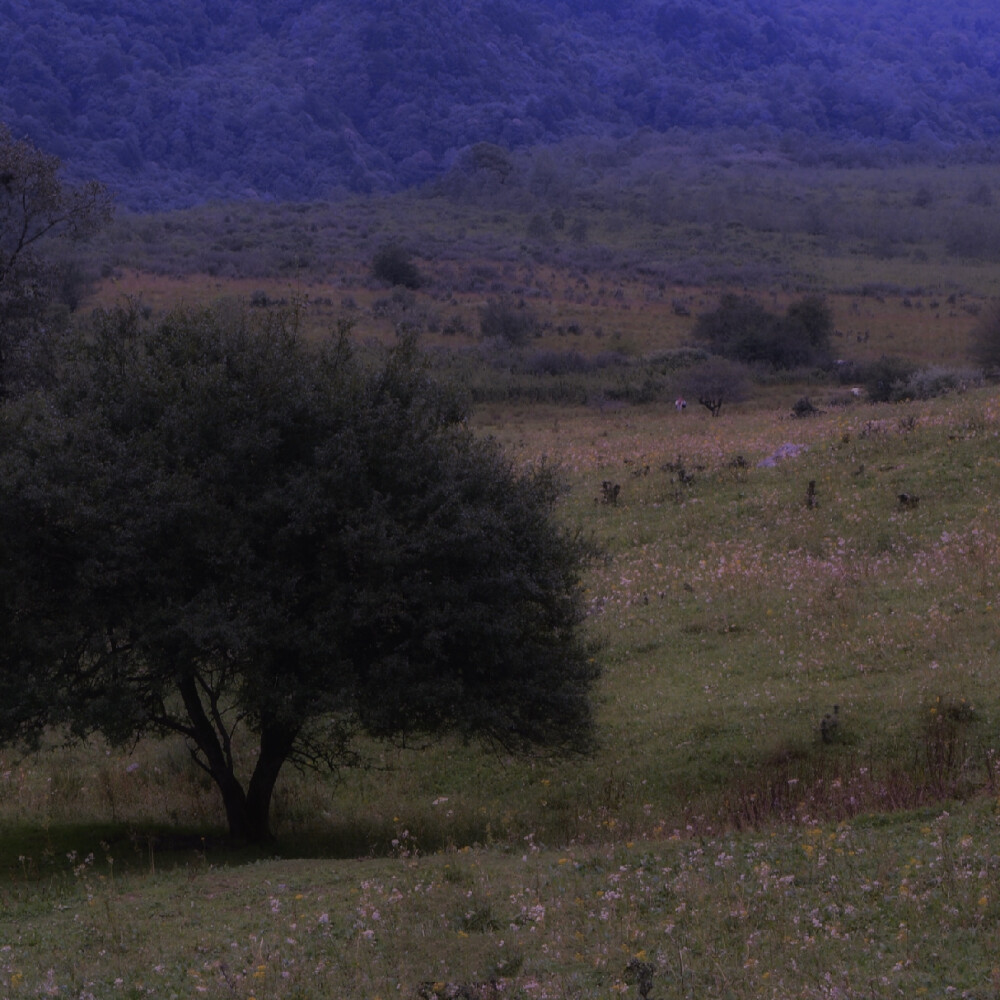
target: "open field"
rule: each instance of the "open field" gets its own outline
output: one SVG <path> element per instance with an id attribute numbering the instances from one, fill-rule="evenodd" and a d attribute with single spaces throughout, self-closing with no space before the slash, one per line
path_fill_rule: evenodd
<path id="1" fill-rule="evenodd" d="M 751 292 L 770 308 L 781 309 L 793 298 L 815 291 L 827 295 L 834 311 L 837 355 L 859 361 L 900 354 L 920 364 L 965 363 L 969 333 L 986 301 L 1000 293 L 1000 169 L 990 164 L 805 170 L 773 151 L 763 153 L 662 148 L 650 137 L 606 163 L 572 147 L 527 158 L 508 185 L 452 192 L 445 183 L 409 194 L 304 205 L 214 205 L 165 215 L 121 217 L 93 251 L 103 274 L 92 300 L 106 304 L 133 294 L 157 310 L 180 300 L 192 304 L 227 296 L 299 303 L 307 328 L 319 335 L 346 318 L 366 337 L 390 340 L 400 325 L 419 331 L 427 346 L 455 348 L 477 344 L 479 309 L 488 298 L 504 295 L 525 303 L 540 321 L 537 349 L 575 349 L 589 356 L 611 349 L 635 357 L 683 343 L 698 313 L 713 308 L 722 291 Z M 418 291 L 391 289 L 371 277 L 372 256 L 387 243 L 399 243 L 411 253 L 425 281 Z"/>
<path id="2" fill-rule="evenodd" d="M 377 767 L 330 782 L 287 773 L 276 800 L 277 858 L 248 858 L 218 842 L 219 807 L 178 746 L 140 744 L 131 755 L 92 746 L 19 761 L 5 754 L 0 775 L 2 847 L 0 990 L 4 995 L 273 997 L 638 996 L 652 975 L 651 997 L 814 997 L 1000 995 L 995 955 L 1000 929 L 997 606 L 1000 596 L 1000 407 L 994 390 L 979 390 L 920 403 L 831 405 L 817 392 L 821 415 L 795 421 L 770 393 L 719 418 L 658 407 L 480 407 L 474 422 L 506 443 L 515 462 L 546 457 L 562 464 L 568 489 L 560 515 L 594 537 L 604 553 L 588 572 L 589 625 L 605 674 L 597 693 L 603 745 L 591 760 L 562 762 L 498 760 L 452 743 L 419 751 L 371 747 Z M 758 464 L 787 442 L 803 449 L 771 468 Z M 822 739 L 822 720 L 836 704 L 838 725 Z M 604 502 L 604 481 L 620 485 L 617 503 Z"/>
<path id="3" fill-rule="evenodd" d="M 512 293 L 528 303 L 542 326 L 530 345 L 538 350 L 576 350 L 589 357 L 610 349 L 634 358 L 687 343 L 697 313 L 714 309 L 721 292 L 743 288 L 659 284 L 643 279 L 604 281 L 555 268 L 511 265 L 501 271 L 485 287 L 457 290 L 437 271 L 427 268 L 429 288 L 417 292 L 385 290 L 362 273 L 341 272 L 333 282 L 262 281 L 250 278 L 221 279 L 203 275 L 176 277 L 134 272 L 103 282 L 92 302 L 107 306 L 133 295 L 157 311 L 180 303 L 195 305 L 226 297 L 248 302 L 254 294 L 266 294 L 270 300 L 301 304 L 305 326 L 316 337 L 329 332 L 342 318 L 351 321 L 366 336 L 390 343 L 400 323 L 417 329 L 428 348 L 469 349 L 479 342 L 479 309 L 489 297 Z M 885 355 L 900 355 L 922 365 L 966 363 L 970 335 L 986 297 L 952 292 L 887 293 L 876 287 L 828 295 L 836 329 L 833 349 L 848 359 L 867 362 Z M 768 308 L 780 312 L 797 296 L 785 290 L 759 295 Z"/>
<path id="4" fill-rule="evenodd" d="M 772 157 L 644 164 L 640 153 L 610 173 L 569 166 L 525 165 L 522 186 L 447 198 L 441 191 L 316 206 L 234 205 L 120 220 L 97 258 L 104 271 L 81 311 L 133 295 L 154 312 L 221 299 L 298 307 L 307 333 L 319 338 L 347 319 L 359 343 L 416 331 L 436 370 L 466 381 L 475 429 L 500 439 L 513 461 L 558 464 L 567 488 L 558 515 L 595 541 L 599 555 L 587 571 L 588 633 L 604 672 L 596 693 L 601 745 L 590 759 L 504 760 L 452 741 L 428 747 L 361 746 L 370 767 L 328 776 L 283 773 L 272 810 L 279 841 L 266 856 L 228 846 L 216 793 L 179 744 L 52 746 L 28 759 L 0 750 L 0 997 L 203 997 L 241 1000 L 581 998 L 1000 997 L 1000 399 L 995 386 L 894 405 L 868 405 L 824 372 L 761 375 L 750 400 L 712 417 L 697 404 L 675 413 L 672 356 L 723 291 L 749 292 L 775 312 L 806 292 L 824 292 L 834 312 L 836 354 L 856 363 L 894 354 L 921 366 L 965 367 L 975 319 L 998 289 L 1000 171 L 991 166 L 807 172 Z M 517 351 L 482 342 L 479 308 L 504 295 L 537 317 L 538 333 Z M 389 288 L 370 276 L 372 254 L 389 239 L 406 244 L 425 279 L 418 291 Z M 551 374 L 539 363 L 547 354 L 609 363 Z M 806 394 L 820 412 L 795 420 L 791 407 Z"/>

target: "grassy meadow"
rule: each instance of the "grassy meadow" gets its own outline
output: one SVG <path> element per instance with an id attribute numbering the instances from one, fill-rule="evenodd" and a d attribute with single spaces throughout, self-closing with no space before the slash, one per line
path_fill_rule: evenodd
<path id="1" fill-rule="evenodd" d="M 220 803 L 181 745 L 143 742 L 126 752 L 94 742 L 22 758 L 0 750 L 0 996 L 275 998 L 682 998 L 1000 997 L 1000 395 L 989 386 L 910 403 L 871 405 L 808 373 L 761 383 L 750 400 L 713 418 L 700 406 L 674 411 L 669 371 L 644 403 L 608 387 L 650 371 L 622 366 L 580 376 L 533 375 L 538 384 L 567 381 L 566 396 L 495 393 L 474 407 L 473 426 L 503 441 L 513 462 L 556 462 L 567 486 L 558 515 L 596 542 L 599 554 L 587 571 L 588 631 L 604 673 L 595 695 L 601 742 L 593 757 L 566 761 L 501 759 L 460 744 L 364 748 L 371 766 L 333 776 L 284 773 L 273 808 L 278 841 L 267 855 L 227 846 Z M 359 338 L 389 339 L 400 323 L 411 322 L 432 351 L 450 350 L 484 380 L 506 377 L 476 342 L 476 310 L 489 294 L 521 295 L 544 321 L 529 350 L 616 351 L 636 361 L 683 346 L 695 314 L 740 279 L 687 281 L 661 267 L 645 274 L 612 252 L 607 269 L 518 246 L 523 222 L 507 207 L 493 257 L 463 206 L 441 211 L 435 252 L 417 260 L 431 280 L 417 293 L 391 292 L 369 279 L 362 255 L 406 213 L 375 201 L 344 213 L 368 219 L 368 242 L 344 243 L 338 275 L 224 275 L 142 267 L 106 275 L 92 301 L 135 293 L 153 308 L 257 293 L 301 302 L 313 330 L 349 315 Z M 828 290 L 845 356 L 866 361 L 891 352 L 926 365 L 965 365 L 968 333 L 995 280 L 986 264 L 948 262 L 924 233 L 921 254 L 866 253 L 856 266 L 844 241 L 808 257 L 809 234 L 749 228 L 749 215 L 737 233 L 751 258 L 770 240 L 787 247 L 779 271 L 750 289 L 778 306 L 808 287 Z M 607 212 L 591 214 L 589 233 L 624 242 Z M 744 180 L 742 207 L 765 203 L 765 182 Z M 408 218 L 415 232 L 434 224 L 425 198 Z M 791 406 L 806 393 L 820 412 L 797 420 Z M 150 246 L 166 232 L 165 220 L 151 220 Z M 443 254 L 449 225 L 462 253 Z M 636 245 L 653 233 L 636 223 Z"/>

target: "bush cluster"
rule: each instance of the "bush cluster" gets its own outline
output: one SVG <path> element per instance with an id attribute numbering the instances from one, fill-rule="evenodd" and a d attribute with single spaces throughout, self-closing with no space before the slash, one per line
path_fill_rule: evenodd
<path id="1" fill-rule="evenodd" d="M 480 332 L 485 339 L 496 338 L 514 346 L 522 345 L 540 332 L 540 324 L 533 312 L 523 302 L 515 302 L 506 295 L 489 299 L 480 310 Z"/>
<path id="2" fill-rule="evenodd" d="M 823 297 L 811 295 L 792 303 L 783 316 L 772 313 L 752 297 L 725 294 L 716 309 L 699 317 L 694 328 L 694 335 L 708 346 L 712 353 L 744 364 L 765 364 L 774 368 L 787 369 L 828 362 L 833 331 L 832 311 Z"/>
<path id="3" fill-rule="evenodd" d="M 397 243 L 390 243 L 381 247 L 374 256 L 372 264 L 372 272 L 375 278 L 393 285 L 411 289 L 418 289 L 422 283 L 422 278 L 408 251 Z"/>
<path id="4" fill-rule="evenodd" d="M 944 395 L 953 391 L 964 391 L 982 384 L 984 380 L 983 371 L 973 367 L 955 367 L 935 366 L 920 368 L 912 362 L 898 357 L 884 356 L 872 362 L 851 362 L 836 365 L 838 380 L 843 385 L 859 385 L 864 387 L 867 398 L 872 402 L 900 402 L 910 400 L 924 400 Z"/>

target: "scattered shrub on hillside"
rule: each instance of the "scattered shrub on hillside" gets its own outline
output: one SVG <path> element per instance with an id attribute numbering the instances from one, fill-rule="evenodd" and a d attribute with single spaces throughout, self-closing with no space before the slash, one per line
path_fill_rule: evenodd
<path id="1" fill-rule="evenodd" d="M 921 721 L 919 738 L 922 745 L 927 780 L 933 784 L 941 794 L 954 793 L 959 790 L 965 773 L 971 742 L 970 728 L 979 720 L 973 704 L 964 698 L 958 698 L 937 696 L 921 709 Z"/>
<path id="2" fill-rule="evenodd" d="M 924 400 L 944 395 L 950 392 L 960 392 L 981 385 L 984 381 L 982 372 L 977 369 L 961 368 L 931 367 L 913 372 L 902 388 L 905 395 L 899 397 Z"/>
<path id="3" fill-rule="evenodd" d="M 797 418 L 802 418 L 815 415 L 821 412 L 811 401 L 808 397 L 804 396 L 796 401 L 792 407 L 792 415 Z"/>
<path id="4" fill-rule="evenodd" d="M 656 377 L 651 374 L 647 373 L 638 377 L 629 378 L 623 377 L 614 385 L 605 387 L 603 395 L 606 399 L 618 402 L 625 402 L 635 405 L 640 405 L 652 403 L 662 399 L 668 393 L 668 388 L 664 380 Z"/>
<path id="5" fill-rule="evenodd" d="M 974 186 L 969 192 L 966 199 L 969 204 L 976 205 L 980 207 L 990 207 L 994 204 L 993 190 L 989 183 L 984 181 Z"/>
<path id="6" fill-rule="evenodd" d="M 751 296 L 723 295 L 716 310 L 701 315 L 695 323 L 694 335 L 707 344 L 712 353 L 738 362 L 767 364 L 777 368 L 790 368 L 822 363 L 828 359 L 833 329 L 832 312 L 822 296 L 808 296 L 791 304 L 783 317 L 770 312 Z"/>
<path id="7" fill-rule="evenodd" d="M 555 376 L 588 371 L 595 365 L 579 352 L 574 350 L 564 351 L 546 349 L 532 352 L 524 361 L 524 371 L 531 374 L 545 374 Z"/>
<path id="8" fill-rule="evenodd" d="M 914 396 L 907 395 L 906 386 L 917 369 L 916 365 L 906 359 L 884 356 L 882 358 L 863 366 L 859 366 L 861 377 L 860 381 L 864 384 L 869 399 L 873 402 L 881 402 L 900 401 Z"/>
<path id="9" fill-rule="evenodd" d="M 589 224 L 584 218 L 576 218 L 569 227 L 568 232 L 569 236 L 575 243 L 582 244 L 586 242 L 589 230 Z"/>
<path id="10" fill-rule="evenodd" d="M 661 371 L 675 371 L 687 368 L 705 361 L 709 358 L 709 353 L 703 348 L 686 346 L 678 348 L 658 350 L 646 356 L 645 361 L 652 367 Z"/>
<path id="11" fill-rule="evenodd" d="M 1000 373 L 1000 301 L 994 301 L 981 313 L 979 321 L 973 331 L 971 350 L 973 360 L 984 367 L 990 373 Z"/>
<path id="12" fill-rule="evenodd" d="M 695 399 L 709 410 L 713 417 L 717 417 L 724 405 L 743 401 L 749 394 L 750 380 L 745 366 L 736 363 L 723 358 L 715 357 L 690 369 L 684 382 L 685 394 Z"/>
<path id="13" fill-rule="evenodd" d="M 993 260 L 1000 254 L 1000 236 L 992 219 L 986 216 L 980 207 L 955 214 L 949 222 L 945 236 L 945 246 L 950 255 L 977 260 Z"/>
<path id="14" fill-rule="evenodd" d="M 631 363 L 631 359 L 625 354 L 619 351 L 610 350 L 600 352 L 594 356 L 593 361 L 594 367 L 598 369 L 613 367 L 628 367 Z"/>
<path id="15" fill-rule="evenodd" d="M 810 355 L 810 363 L 827 360 L 834 329 L 832 311 L 825 298 L 819 295 L 809 295 L 790 304 L 787 308 L 783 323 L 784 331 L 784 339 L 793 341 L 799 339 L 808 347 Z"/>
<path id="16" fill-rule="evenodd" d="M 540 324 L 535 316 L 522 301 L 516 303 L 506 295 L 495 298 L 490 298 L 480 310 L 480 330 L 483 338 L 498 338 L 512 345 L 522 345 L 540 332 Z"/>
<path id="17" fill-rule="evenodd" d="M 553 227 L 551 221 L 540 214 L 534 214 L 529 221 L 527 229 L 527 235 L 530 239 L 542 241 L 550 241 L 553 237 Z"/>
<path id="18" fill-rule="evenodd" d="M 393 285 L 416 290 L 422 285 L 422 278 L 408 251 L 397 243 L 388 243 L 381 247 L 374 256 L 372 263 L 372 272 L 375 278 Z"/>

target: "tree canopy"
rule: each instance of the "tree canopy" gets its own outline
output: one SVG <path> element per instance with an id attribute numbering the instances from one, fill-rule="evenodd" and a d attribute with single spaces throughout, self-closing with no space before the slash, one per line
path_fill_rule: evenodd
<path id="1" fill-rule="evenodd" d="M 688 370 L 684 380 L 685 392 L 707 408 L 713 417 L 718 417 L 724 405 L 739 403 L 746 399 L 749 393 L 749 380 L 747 371 L 744 366 L 721 357 L 712 357 Z"/>
<path id="2" fill-rule="evenodd" d="M 27 141 L 15 139 L 7 126 L 0 122 L 0 393 L 6 390 L 15 376 L 16 356 L 42 320 L 51 298 L 55 264 L 45 245 L 55 237 L 80 238 L 89 234 L 111 217 L 111 202 L 103 186 L 94 181 L 79 185 L 66 184 L 60 176 L 60 163 L 57 157 L 46 154 Z"/>
<path id="3" fill-rule="evenodd" d="M 426 376 L 413 343 L 405 340 L 375 365 L 363 363 L 341 335 L 317 351 L 306 348 L 287 313 L 178 312 L 150 325 L 129 308 L 100 313 L 91 336 L 70 342 L 58 384 L 6 402 L 0 424 L 0 740 L 32 743 L 51 725 L 78 736 L 97 731 L 118 742 L 146 734 L 180 734 L 221 791 L 232 835 L 253 841 L 269 837 L 269 802 L 284 763 L 337 765 L 352 762 L 352 738 L 361 731 L 378 737 L 453 732 L 516 751 L 533 748 L 582 749 L 593 734 L 588 695 L 597 671 L 579 632 L 583 612 L 578 580 L 585 547 L 553 519 L 556 483 L 548 468 L 516 472 L 497 446 L 470 433 L 456 398 Z M 233 746 L 243 732 L 258 746 L 251 772 L 241 776 Z"/>
<path id="4" fill-rule="evenodd" d="M 732 360 L 750 364 L 758 363 L 784 369 L 828 361 L 833 328 L 832 311 L 823 296 L 811 295 L 790 303 L 783 317 L 772 313 L 751 297 L 728 293 L 723 295 L 717 308 L 698 317 L 693 332 L 696 337 L 704 341 L 713 353 Z"/>
<path id="5" fill-rule="evenodd" d="M 179 0 L 166 4 L 143 0 L 39 0 L 0 4 L 0 117 L 87 176 L 99 176 L 115 187 L 123 204 L 142 210 L 256 196 L 286 200 L 324 198 L 344 188 L 363 192 L 428 181 L 470 156 L 474 166 L 502 182 L 513 168 L 504 151 L 580 136 L 619 136 L 645 129 L 721 132 L 752 144 L 767 136 L 809 163 L 819 154 L 840 162 L 891 162 L 905 155 L 948 156 L 962 151 L 991 159 L 1000 131 L 995 92 L 1000 54 L 1000 13 L 990 0 L 916 4 L 902 0 L 813 0 L 808 4 L 754 0 L 573 0 L 410 0 L 405 4 L 351 0 Z"/>

